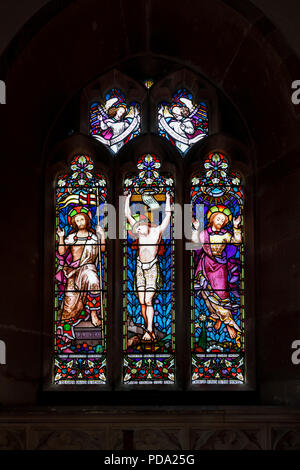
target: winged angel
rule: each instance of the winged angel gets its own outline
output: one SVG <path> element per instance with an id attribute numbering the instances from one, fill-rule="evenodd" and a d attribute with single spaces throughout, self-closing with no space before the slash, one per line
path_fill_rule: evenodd
<path id="1" fill-rule="evenodd" d="M 132 106 L 128 107 L 124 102 L 120 102 L 116 96 L 107 100 L 104 105 L 98 105 L 98 112 L 97 116 L 100 126 L 100 134 L 95 134 L 92 136 L 102 143 L 110 147 L 113 152 L 117 153 L 123 145 L 131 139 L 134 133 L 139 133 L 140 123 L 140 115 L 137 106 Z"/>
<path id="2" fill-rule="evenodd" d="M 192 145 L 207 135 L 200 129 L 198 128 L 199 122 L 199 115 L 198 117 L 199 106 L 194 106 L 191 100 L 187 98 L 181 97 L 178 101 L 171 106 L 162 105 L 159 109 L 158 116 L 159 127 L 161 131 L 168 134 L 168 138 L 184 153 Z"/>

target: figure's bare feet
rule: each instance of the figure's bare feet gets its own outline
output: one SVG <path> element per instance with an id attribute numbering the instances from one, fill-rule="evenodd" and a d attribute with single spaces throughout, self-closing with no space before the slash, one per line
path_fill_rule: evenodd
<path id="1" fill-rule="evenodd" d="M 101 320 L 100 320 L 95 312 L 92 312 L 91 315 L 91 321 L 93 325 L 93 326 L 97 327 L 100 326 L 101 322 Z"/>
<path id="2" fill-rule="evenodd" d="M 153 331 L 151 332 L 147 330 L 144 334 L 142 338 L 142 341 L 149 342 L 156 341 L 156 339 L 155 335 Z"/>
<path id="3" fill-rule="evenodd" d="M 142 341 L 149 341 L 149 342 L 151 341 L 151 337 L 149 333 L 147 332 L 145 332 L 142 338 Z"/>
<path id="4" fill-rule="evenodd" d="M 221 320 L 217 320 L 214 326 L 216 330 L 219 330 L 221 326 Z"/>
<path id="5" fill-rule="evenodd" d="M 228 325 L 227 324 L 227 329 L 231 339 L 234 339 L 235 338 L 237 334 L 236 330 L 232 327 Z"/>

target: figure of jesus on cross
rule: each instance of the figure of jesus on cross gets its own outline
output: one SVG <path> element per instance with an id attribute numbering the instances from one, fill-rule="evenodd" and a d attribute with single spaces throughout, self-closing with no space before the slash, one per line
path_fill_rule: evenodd
<path id="1" fill-rule="evenodd" d="M 153 328 L 154 314 L 153 299 L 158 287 L 157 283 L 158 279 L 159 266 L 158 255 L 159 246 L 163 233 L 169 225 L 171 217 L 171 194 L 169 191 L 166 195 L 165 215 L 161 224 L 157 226 L 144 219 L 139 220 L 135 220 L 131 213 L 130 204 L 131 192 L 125 192 L 126 199 L 125 204 L 125 215 L 132 228 L 132 232 L 137 239 L 138 243 L 138 251 L 137 255 L 135 279 L 142 316 L 144 320 L 146 331 L 142 338 L 142 342 L 152 342 L 157 340 Z"/>

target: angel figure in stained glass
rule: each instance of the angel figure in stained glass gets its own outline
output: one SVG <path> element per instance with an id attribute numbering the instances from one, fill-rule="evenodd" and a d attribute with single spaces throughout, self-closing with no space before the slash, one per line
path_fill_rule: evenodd
<path id="1" fill-rule="evenodd" d="M 166 136 L 183 154 L 195 143 L 207 136 L 207 114 L 206 107 L 202 104 L 196 107 L 183 89 L 174 97 L 173 103 L 170 107 L 162 104 L 159 108 L 158 115 L 159 131 L 161 135 Z"/>
<path id="2" fill-rule="evenodd" d="M 233 219 L 233 233 L 227 230 L 226 226 L 232 218 L 230 210 L 224 206 L 219 205 L 213 207 L 209 210 L 207 215 L 208 223 L 208 228 L 200 232 L 199 231 L 200 222 L 196 219 L 193 220 L 193 229 L 192 240 L 196 243 L 202 242 L 202 248 L 196 251 L 194 270 L 194 276 L 195 288 L 202 296 L 212 318 L 215 322 L 215 330 L 220 329 L 222 323 L 224 323 L 231 338 L 239 345 L 241 334 L 241 330 L 233 316 L 234 311 L 238 309 L 238 306 L 233 304 L 230 298 L 229 291 L 234 291 L 238 297 L 237 282 L 239 278 L 239 261 L 234 257 L 238 247 L 242 242 L 241 230 L 239 227 L 241 220 L 241 216 L 239 215 Z"/>
<path id="3" fill-rule="evenodd" d="M 128 106 L 125 102 L 123 95 L 117 90 L 113 90 L 111 94 L 108 95 L 108 98 L 103 105 L 98 104 L 98 111 L 96 114 L 97 128 L 97 132 L 92 132 L 94 138 L 106 145 L 115 153 L 117 153 L 123 145 L 131 139 L 135 134 L 139 133 L 140 125 L 140 117 L 137 105 Z"/>

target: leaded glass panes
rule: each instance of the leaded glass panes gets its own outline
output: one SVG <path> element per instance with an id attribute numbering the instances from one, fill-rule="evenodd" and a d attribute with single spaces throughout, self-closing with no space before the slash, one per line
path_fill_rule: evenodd
<path id="1" fill-rule="evenodd" d="M 217 153 L 211 153 L 204 164 L 204 170 L 193 176 L 191 191 L 191 200 L 193 208 L 193 242 L 203 244 L 191 252 L 191 304 L 192 308 L 191 327 L 192 367 L 192 384 L 241 384 L 245 382 L 244 343 L 245 302 L 244 265 L 243 221 L 244 195 L 240 175 L 235 172 L 230 172 L 228 162 L 224 155 Z M 204 230 L 200 229 L 200 222 L 201 204 L 204 209 Z"/>
<path id="2" fill-rule="evenodd" d="M 204 101 L 197 104 L 193 102 L 193 95 L 186 90 L 182 88 L 173 95 L 171 103 L 163 102 L 158 105 L 158 131 L 160 135 L 170 141 L 184 155 L 191 147 L 194 144 L 208 135 L 208 112 L 207 105 Z"/>
<path id="3" fill-rule="evenodd" d="M 89 120 L 90 126 L 90 135 L 109 148 L 115 154 L 130 140 L 140 134 L 140 113 L 139 104 L 135 102 L 127 103 L 124 95 L 119 89 L 115 88 L 106 93 L 104 102 L 95 101 L 90 106 L 90 116 Z"/>
<path id="4" fill-rule="evenodd" d="M 175 384 L 175 320 L 174 316 L 175 308 L 175 291 L 174 278 L 175 274 L 174 257 L 173 220 L 172 204 L 174 196 L 174 181 L 171 175 L 160 175 L 161 162 L 155 155 L 146 154 L 139 159 L 137 166 L 138 174 L 128 174 L 124 181 L 126 228 L 126 238 L 123 244 L 123 254 L 124 258 L 123 273 L 123 351 L 124 357 L 123 384 Z"/>
<path id="5" fill-rule="evenodd" d="M 68 172 L 58 177 L 56 185 L 56 276 L 54 305 L 55 345 L 54 384 L 106 384 L 106 339 L 107 267 L 104 220 L 104 206 L 107 195 L 106 177 L 94 170 L 94 165 L 89 155 L 75 155 Z"/>

